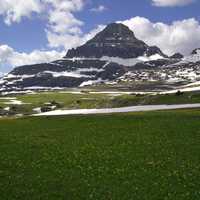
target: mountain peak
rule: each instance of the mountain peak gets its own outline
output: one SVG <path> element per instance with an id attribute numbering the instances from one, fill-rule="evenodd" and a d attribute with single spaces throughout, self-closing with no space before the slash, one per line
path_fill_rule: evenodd
<path id="1" fill-rule="evenodd" d="M 191 54 L 193 55 L 198 54 L 200 54 L 200 48 L 197 48 L 193 50 Z"/>
<path id="2" fill-rule="evenodd" d="M 171 56 L 170 57 L 170 58 L 175 59 L 182 59 L 184 56 L 180 53 L 176 53 Z"/>
<path id="3" fill-rule="evenodd" d="M 121 23 L 114 23 L 116 22 L 108 24 L 107 25 L 105 29 L 114 28 L 119 29 L 120 28 L 124 28 L 128 29 L 129 28 L 125 25 Z"/>
<path id="4" fill-rule="evenodd" d="M 131 43 L 142 43 L 142 45 L 145 45 L 144 42 L 138 40 L 135 36 L 133 32 L 126 26 L 120 23 L 110 23 L 112 24 L 108 24 L 104 30 L 99 33 L 92 39 L 85 44 L 92 45 L 99 45 L 95 43 L 101 43 L 101 45 L 108 46 L 113 46 L 124 42 Z"/>
<path id="5" fill-rule="evenodd" d="M 116 34 L 121 35 L 125 34 L 128 35 L 126 34 L 133 36 L 134 34 L 129 28 L 129 27 L 121 23 L 112 23 L 108 24 L 104 30 L 104 32 L 108 32 L 112 34 Z"/>
<path id="6" fill-rule="evenodd" d="M 81 57 L 92 58 L 90 57 L 100 58 L 104 56 L 114 57 L 127 58 L 136 58 L 140 56 L 145 56 L 143 55 L 150 56 L 156 54 L 158 54 L 162 56 L 165 56 L 158 47 L 150 47 L 144 42 L 136 38 L 133 32 L 126 25 L 119 23 L 112 23 L 107 25 L 105 29 L 100 32 L 93 38 L 78 48 L 69 50 L 65 58 Z"/>

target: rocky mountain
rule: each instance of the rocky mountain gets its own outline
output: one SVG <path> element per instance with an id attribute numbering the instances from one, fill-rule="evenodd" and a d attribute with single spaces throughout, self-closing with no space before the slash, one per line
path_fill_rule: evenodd
<path id="1" fill-rule="evenodd" d="M 137 39 L 134 34 L 129 28 L 122 24 L 111 23 L 103 31 L 98 34 L 92 39 L 82 46 L 81 46 L 76 49 L 69 50 L 66 56 L 66 58 L 76 58 L 74 57 L 83 58 L 83 57 L 90 58 L 100 58 L 104 56 L 114 57 L 127 58 L 137 58 L 137 57 L 146 55 L 148 57 L 153 55 L 158 54 L 164 57 L 166 57 L 159 48 L 155 46 L 151 47 L 146 44 L 142 41 Z"/>
<path id="2" fill-rule="evenodd" d="M 179 52 L 170 57 L 166 56 L 157 46 L 150 46 L 135 37 L 134 33 L 125 25 L 116 23 L 111 23 L 104 30 L 99 33 L 93 38 L 78 48 L 69 50 L 64 58 L 50 63 L 45 63 L 18 67 L 5 76 L 0 81 L 0 91 L 3 92 L 7 91 L 43 89 L 56 89 L 76 87 L 83 87 L 88 85 L 105 83 L 103 84 L 112 85 L 116 87 L 121 86 L 127 86 L 137 90 L 143 89 L 141 90 L 149 89 L 149 85 L 151 85 L 151 90 L 166 88 L 171 88 L 198 80 L 200 72 L 200 50 L 198 49 L 194 50 L 190 56 L 184 58 Z"/>
<path id="3" fill-rule="evenodd" d="M 179 53 L 176 53 L 174 54 L 169 58 L 174 59 L 181 59 L 185 57 L 183 55 Z"/>

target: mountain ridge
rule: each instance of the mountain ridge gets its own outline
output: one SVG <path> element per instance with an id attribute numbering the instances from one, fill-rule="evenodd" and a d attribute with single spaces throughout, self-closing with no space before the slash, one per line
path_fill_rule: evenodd
<path id="1" fill-rule="evenodd" d="M 69 50 L 64 58 L 48 63 L 20 66 L 15 68 L 0 80 L 0 92 L 9 91 L 33 89 L 40 88 L 49 88 L 53 89 L 58 88 L 62 88 L 81 87 L 94 84 L 104 84 L 109 85 L 111 84 L 116 87 L 124 85 L 129 88 L 143 90 L 156 90 L 164 87 L 168 89 L 195 81 L 200 79 L 200 60 L 199 49 L 195 49 L 190 56 L 186 57 L 179 53 L 177 53 L 170 57 L 166 56 L 157 46 L 149 46 L 144 42 L 136 38 L 134 33 L 129 28 L 122 24 L 112 23 L 107 26 L 104 30 L 98 33 L 95 37 L 88 41 L 83 45 L 74 49 Z"/>

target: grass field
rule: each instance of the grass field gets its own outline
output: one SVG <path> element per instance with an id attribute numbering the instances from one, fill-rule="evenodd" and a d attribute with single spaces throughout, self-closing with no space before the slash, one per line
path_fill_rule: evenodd
<path id="1" fill-rule="evenodd" d="M 184 93 L 180 95 L 175 94 L 155 95 L 143 94 L 145 95 L 127 94 L 109 94 L 105 93 L 101 94 L 97 93 L 87 93 L 73 94 L 62 92 L 40 92 L 42 93 L 20 95 L 14 96 L 17 101 L 21 101 L 23 105 L 13 105 L 5 104 L 10 102 L 10 100 L 4 99 L 0 96 L 0 110 L 9 107 L 11 111 L 9 115 L 21 114 L 28 115 L 36 113 L 33 109 L 46 107 L 47 103 L 55 102 L 60 106 L 54 109 L 70 109 L 93 108 L 106 108 L 121 107 L 139 105 L 146 105 L 169 104 L 175 104 L 196 103 L 200 103 L 200 92 L 190 92 Z"/>
<path id="2" fill-rule="evenodd" d="M 0 119 L 0 199 L 5 200 L 22 199 L 41 200 L 77 200 L 81 199 L 104 200 L 176 200 L 200 200 L 200 110 L 182 110 L 183 111 L 148 112 L 144 113 L 82 116 L 52 117 L 34 118 L 34 117 L 15 119 Z"/>

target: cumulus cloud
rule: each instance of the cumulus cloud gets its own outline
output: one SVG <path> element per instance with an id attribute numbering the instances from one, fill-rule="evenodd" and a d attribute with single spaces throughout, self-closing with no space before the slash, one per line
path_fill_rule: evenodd
<path id="1" fill-rule="evenodd" d="M 108 9 L 103 5 L 99 5 L 98 7 L 93 7 L 95 8 L 90 9 L 90 11 L 98 13 L 100 13 Z"/>
<path id="2" fill-rule="evenodd" d="M 0 15 L 3 15 L 4 17 L 4 21 L 7 25 L 11 25 L 11 23 L 16 22 L 20 22 L 23 17 L 29 17 L 34 13 L 40 13 L 42 10 L 42 6 L 39 0 L 0 0 Z"/>
<path id="3" fill-rule="evenodd" d="M 81 27 L 84 23 L 80 20 L 75 17 L 74 13 L 82 10 L 85 4 L 86 0 L 0 0 L 0 15 L 3 15 L 4 21 L 7 25 L 11 25 L 13 23 L 20 22 L 23 17 L 31 17 L 35 13 L 41 16 L 45 16 L 47 21 L 46 30 L 48 42 L 50 47 L 55 47 L 62 46 L 68 49 L 77 43 L 76 41 L 80 40 L 82 35 Z"/>
<path id="4" fill-rule="evenodd" d="M 102 31 L 105 27 L 104 25 L 98 25 L 97 27 L 92 30 L 88 33 L 79 35 L 61 34 L 57 33 L 53 33 L 49 31 L 47 31 L 47 36 L 49 41 L 51 41 L 49 45 L 51 46 L 49 47 L 58 47 L 56 48 L 63 46 L 65 47 L 65 50 L 77 47 L 78 46 L 82 45 L 86 42 L 94 37 L 98 32 Z"/>
<path id="5" fill-rule="evenodd" d="M 29 53 L 23 53 L 15 51 L 15 50 L 7 45 L 0 45 L 0 71 L 3 72 L 7 72 L 13 68 L 13 67 L 17 66 L 33 64 L 50 62 L 60 58 L 64 56 L 65 54 L 65 52 L 49 51 L 44 51 L 34 50 L 33 52 Z"/>
<path id="6" fill-rule="evenodd" d="M 153 5 L 160 7 L 169 7 L 180 6 L 184 6 L 192 3 L 196 0 L 152 0 Z"/>
<path id="7" fill-rule="evenodd" d="M 10 25 L 13 23 L 19 22 L 25 17 L 30 17 L 35 13 L 42 16 L 45 15 L 47 22 L 45 29 L 48 41 L 48 46 L 52 48 L 58 48 L 62 47 L 66 50 L 81 45 L 93 37 L 105 27 L 104 25 L 100 25 L 87 34 L 82 33 L 83 21 L 79 20 L 74 13 L 79 12 L 83 9 L 86 1 L 84 0 L 0 0 L 0 15 L 2 15 L 6 24 Z M 164 53 L 170 55 L 176 52 L 180 52 L 184 54 L 188 54 L 195 48 L 200 47 L 200 23 L 193 18 L 180 21 L 176 21 L 170 24 L 168 24 L 157 22 L 156 23 L 152 22 L 146 18 L 140 17 L 135 17 L 130 19 L 129 19 L 122 22 L 133 30 L 137 37 L 150 45 L 156 45 L 162 49 Z M 58 58 L 64 55 L 63 52 L 51 51 L 43 52 L 45 51 L 34 51 L 30 53 L 22 53 L 18 52 L 6 45 L 0 45 L 0 66 L 14 66 L 44 62 L 48 62 Z M 185 5 L 192 2 L 192 0 L 152 0 L 153 4 L 157 6 L 178 6 Z M 93 9 L 93 11 L 101 11 L 105 9 L 104 5 Z"/>
<path id="8" fill-rule="evenodd" d="M 13 69 L 13 67 L 32 64 L 43 63 L 47 63 L 61 58 L 66 54 L 65 50 L 58 52 L 60 51 L 51 50 L 53 51 L 47 51 L 35 50 L 29 53 L 15 51 L 13 48 L 7 45 L 0 45 L 0 77 L 2 74 L 2 72 L 7 72 Z M 81 38 L 77 37 L 76 41 L 73 36 L 71 39 L 70 37 L 67 39 L 71 41 L 71 48 L 82 44 L 92 38 L 99 32 L 105 28 L 105 26 L 104 25 L 100 25 L 87 34 L 83 35 L 84 36 Z M 58 45 L 58 47 L 63 44 L 66 44 L 66 36 L 63 37 L 53 38 L 53 40 L 57 40 L 54 46 Z M 55 35 L 51 36 L 50 34 L 49 37 L 55 37 Z M 71 40 L 73 39 L 74 41 Z"/>
<path id="9" fill-rule="evenodd" d="M 86 2 L 85 0 L 25 0 L 0 0 L 0 15 L 2 15 L 6 24 L 10 25 L 13 23 L 20 22 L 23 17 L 31 17 L 36 12 L 39 16 L 44 16 L 45 15 L 47 22 L 45 29 L 46 35 L 48 42 L 48 46 L 52 48 L 62 48 L 67 50 L 73 47 L 76 47 L 84 43 L 88 39 L 93 36 L 96 31 L 100 29 L 101 26 L 99 26 L 87 34 L 83 34 L 81 29 L 84 24 L 84 22 L 80 20 L 75 17 L 74 13 L 82 10 Z M 102 6 L 98 6 L 98 11 L 102 11 L 106 7 Z"/>
<path id="10" fill-rule="evenodd" d="M 155 45 L 161 48 L 161 49 L 165 53 L 169 55 L 178 52 L 182 53 L 186 55 L 190 53 L 193 49 L 198 48 L 200 47 L 200 23 L 196 20 L 193 18 L 187 19 L 180 21 L 175 21 L 171 24 L 159 23 L 161 22 L 154 23 L 147 19 L 148 18 L 139 17 L 135 17 L 128 20 L 122 21 L 122 23 L 123 23 L 129 27 L 135 34 L 138 38 L 144 41 L 148 44 L 151 45 Z"/>
<path id="11" fill-rule="evenodd" d="M 50 5 L 50 9 L 48 9 L 48 23 L 46 31 L 49 44 L 50 47 L 58 47 L 62 46 L 66 49 L 68 49 L 75 45 L 79 43 L 80 37 L 82 34 L 81 27 L 84 23 L 78 19 L 74 16 L 74 12 L 77 12 L 83 9 L 84 5 L 84 0 L 43 0 Z"/>
<path id="12" fill-rule="evenodd" d="M 48 46 L 57 48 L 64 47 L 65 50 L 60 52 L 56 51 L 45 51 L 35 50 L 30 53 L 18 52 L 13 49 L 7 45 L 0 45 L 0 71 L 7 72 L 16 66 L 39 63 L 48 62 L 58 59 L 62 57 L 66 54 L 66 50 L 70 48 L 78 46 L 82 44 L 93 37 L 96 33 L 102 30 L 104 26 L 99 26 L 87 34 L 82 34 L 81 27 L 84 23 L 76 18 L 74 15 L 74 12 L 78 12 L 83 8 L 85 1 L 83 0 L 22 0 L 0 0 L 0 15 L 3 15 L 4 21 L 7 25 L 21 21 L 23 17 L 31 17 L 32 14 L 36 12 L 40 15 L 46 14 L 47 23 L 46 30 L 47 38 L 49 42 Z"/>

